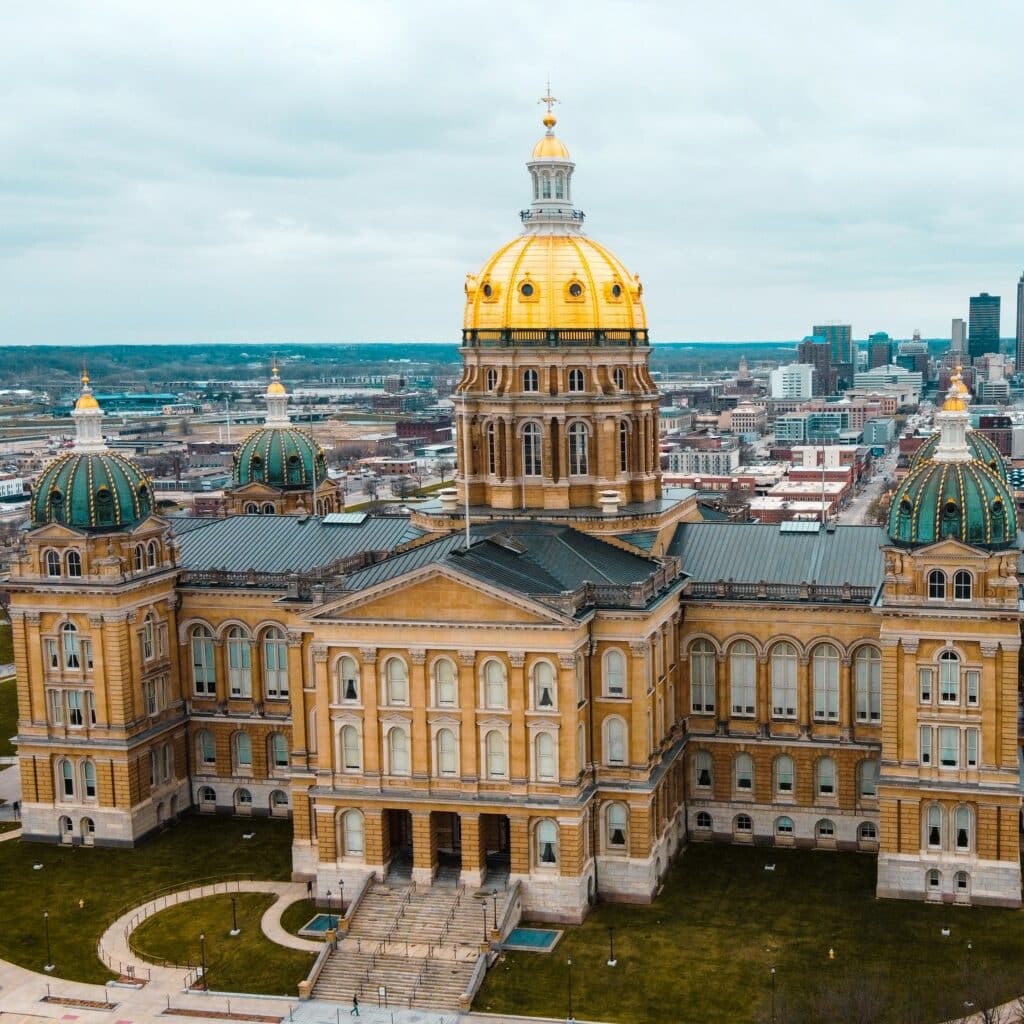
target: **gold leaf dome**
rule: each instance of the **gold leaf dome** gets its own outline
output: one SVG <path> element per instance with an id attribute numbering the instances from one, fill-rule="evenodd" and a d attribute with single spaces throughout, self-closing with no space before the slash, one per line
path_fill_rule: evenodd
<path id="1" fill-rule="evenodd" d="M 567 147 L 549 130 L 536 144 L 532 152 L 532 159 L 543 159 L 548 158 L 567 161 L 571 158 Z"/>
<path id="2" fill-rule="evenodd" d="M 278 367 L 275 364 L 272 369 L 272 379 L 267 389 L 266 395 L 285 395 L 286 391 L 284 386 L 279 377 Z"/>
<path id="3" fill-rule="evenodd" d="M 100 408 L 96 399 L 92 393 L 89 385 L 90 379 L 88 374 L 84 369 L 81 375 L 82 392 L 75 405 L 75 410 L 96 410 Z"/>
<path id="4" fill-rule="evenodd" d="M 646 317 L 642 299 L 642 284 L 609 250 L 582 234 L 523 234 L 498 250 L 484 265 L 478 275 L 467 277 L 464 329 L 646 329 Z"/>

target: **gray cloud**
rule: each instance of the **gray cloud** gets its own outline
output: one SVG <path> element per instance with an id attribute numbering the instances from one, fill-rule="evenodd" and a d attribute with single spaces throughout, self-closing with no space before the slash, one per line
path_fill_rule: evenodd
<path id="1" fill-rule="evenodd" d="M 559 105 L 559 130 L 577 161 L 576 198 L 588 215 L 588 229 L 644 277 L 649 319 L 657 339 L 797 337 L 820 319 L 850 319 L 857 332 L 944 334 L 973 291 L 985 289 L 1004 295 L 1004 334 L 1011 329 L 1013 285 L 1024 263 L 1021 181 L 1024 10 L 1011 3 L 753 3 L 521 3 L 511 10 L 470 3 L 188 2 L 160 5 L 125 2 L 20 5 L 0 38 L 0 342 L 456 339 L 461 322 L 463 277 L 517 230 L 517 210 L 528 201 L 524 161 L 540 130 L 537 100 L 549 69 Z"/>

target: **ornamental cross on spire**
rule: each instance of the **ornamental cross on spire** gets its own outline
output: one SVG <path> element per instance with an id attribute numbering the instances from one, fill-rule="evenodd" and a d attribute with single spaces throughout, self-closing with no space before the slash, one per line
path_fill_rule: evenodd
<path id="1" fill-rule="evenodd" d="M 548 113 L 551 112 L 554 104 L 560 101 L 551 94 L 550 81 L 548 77 L 546 95 L 540 98 L 538 102 L 546 104 Z"/>

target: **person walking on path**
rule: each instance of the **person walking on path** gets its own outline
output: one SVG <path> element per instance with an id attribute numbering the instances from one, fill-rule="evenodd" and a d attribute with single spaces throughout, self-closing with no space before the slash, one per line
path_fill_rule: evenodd
<path id="1" fill-rule="evenodd" d="M 350 1011 L 350 1016 L 360 1017 L 358 994 L 353 994 L 352 1008 Z"/>

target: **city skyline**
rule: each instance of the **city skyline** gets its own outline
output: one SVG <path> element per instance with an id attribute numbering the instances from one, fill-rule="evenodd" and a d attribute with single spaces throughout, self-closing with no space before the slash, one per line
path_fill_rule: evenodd
<path id="1" fill-rule="evenodd" d="M 494 246 L 516 235 L 528 188 L 521 164 L 540 132 L 538 99 L 550 72 L 561 135 L 577 163 L 576 197 L 594 234 L 614 244 L 645 282 L 654 340 L 800 339 L 809 323 L 851 322 L 858 338 L 883 329 L 895 337 L 943 337 L 975 293 L 1012 294 L 1024 259 L 1024 234 L 1007 169 L 1023 146 L 1013 102 L 1024 79 L 1010 42 L 1024 26 L 1020 11 L 995 11 L 981 24 L 961 5 L 878 7 L 875 17 L 794 7 L 770 16 L 752 4 L 741 12 L 689 14 L 642 6 L 624 22 L 612 6 L 566 6 L 574 45 L 534 35 L 545 9 L 528 3 L 509 19 L 482 12 L 466 20 L 457 4 L 433 12 L 362 5 L 297 4 L 286 11 L 186 4 L 171 16 L 116 7 L 18 12 L 1 47 L 11 72 L 3 158 L 5 343 L 243 341 L 449 340 L 457 336 L 462 295 L 458 284 Z M 837 53 L 828 78 L 809 78 L 800 68 L 809 45 Z M 629 65 L 628 88 L 608 73 Z M 517 33 L 530 45 L 509 49 Z M 956 63 L 955 89 L 944 71 Z"/>

